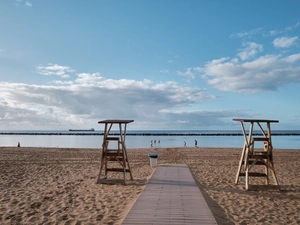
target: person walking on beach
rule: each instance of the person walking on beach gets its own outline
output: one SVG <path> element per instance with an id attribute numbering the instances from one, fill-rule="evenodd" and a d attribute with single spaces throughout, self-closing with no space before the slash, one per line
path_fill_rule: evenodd
<path id="1" fill-rule="evenodd" d="M 186 147 L 186 142 L 184 140 L 184 147 Z"/>
<path id="2" fill-rule="evenodd" d="M 195 140 L 195 148 L 197 148 L 197 140 Z"/>

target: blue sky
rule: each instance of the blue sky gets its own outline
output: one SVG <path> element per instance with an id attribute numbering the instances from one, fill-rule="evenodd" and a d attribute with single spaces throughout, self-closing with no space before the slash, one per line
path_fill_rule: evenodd
<path id="1" fill-rule="evenodd" d="M 164 0 L 160 1 L 132 0 L 123 1 L 43 0 L 5 0 L 0 2 L 0 129 L 39 129 L 100 128 L 97 122 L 104 119 L 135 119 L 128 129 L 181 129 L 196 130 L 200 129 L 213 130 L 240 129 L 240 125 L 231 118 L 259 118 L 280 120 L 279 124 L 274 124 L 273 129 L 300 129 L 300 16 L 299 12 L 300 2 L 296 0 L 280 1 L 189 0 Z"/>

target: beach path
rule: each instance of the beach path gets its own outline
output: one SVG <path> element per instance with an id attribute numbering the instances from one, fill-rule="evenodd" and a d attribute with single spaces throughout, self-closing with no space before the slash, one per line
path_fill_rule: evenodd
<path id="1" fill-rule="evenodd" d="M 170 224 L 174 225 L 178 224 L 182 225 L 189 224 L 217 224 L 217 223 L 193 177 L 188 166 L 183 164 L 167 164 L 158 166 L 141 194 L 127 215 L 122 224 L 124 225 L 141 224 Z"/>

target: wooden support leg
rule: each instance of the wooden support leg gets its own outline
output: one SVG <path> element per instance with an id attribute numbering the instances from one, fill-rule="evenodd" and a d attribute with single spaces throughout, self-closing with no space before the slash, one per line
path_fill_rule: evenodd
<path id="1" fill-rule="evenodd" d="M 265 174 L 267 175 L 266 180 L 266 185 L 269 185 L 269 174 L 270 160 L 270 156 L 268 152 L 267 154 L 267 159 L 265 159 L 266 163 L 265 170 Z"/>
<path id="2" fill-rule="evenodd" d="M 274 181 L 276 185 L 279 185 L 279 183 L 278 183 L 275 171 L 273 162 L 270 163 L 272 167 L 271 171 Z"/>
<path id="3" fill-rule="evenodd" d="M 269 167 L 271 171 L 272 175 L 273 178 L 276 185 L 279 185 L 277 179 L 274 166 L 272 152 L 269 156 Z"/>
<path id="4" fill-rule="evenodd" d="M 268 146 L 269 144 L 268 148 L 269 164 L 271 171 L 272 175 L 276 185 L 278 185 L 278 181 L 277 180 L 275 171 L 274 167 L 273 158 L 273 148 L 271 136 L 271 127 L 270 122 L 267 123 L 268 137 L 269 139 Z"/>
<path id="5" fill-rule="evenodd" d="M 245 187 L 247 191 L 249 188 L 249 148 L 247 145 L 246 149 L 245 156 L 244 166 L 245 164 Z"/>
<path id="6" fill-rule="evenodd" d="M 131 180 L 133 180 L 133 177 L 132 172 L 128 158 L 127 151 L 125 151 L 126 160 L 130 173 Z"/>
<path id="7" fill-rule="evenodd" d="M 100 166 L 99 173 L 97 179 L 97 183 L 101 182 L 100 181 L 100 179 L 102 171 L 104 164 L 104 152 L 102 151 L 101 163 Z"/>
<path id="8" fill-rule="evenodd" d="M 240 173 L 242 169 L 244 159 L 246 147 L 246 143 L 244 143 L 244 145 L 241 156 L 239 163 L 239 165 L 238 170 L 236 175 L 235 184 L 238 184 L 239 180 Z"/>
<path id="9" fill-rule="evenodd" d="M 270 163 L 269 159 L 265 160 L 267 161 L 266 164 L 268 166 L 265 166 L 266 182 L 266 185 L 269 185 L 269 169 Z"/>

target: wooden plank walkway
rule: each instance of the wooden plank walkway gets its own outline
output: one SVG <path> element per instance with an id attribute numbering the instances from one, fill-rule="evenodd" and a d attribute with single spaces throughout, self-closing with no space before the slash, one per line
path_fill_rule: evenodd
<path id="1" fill-rule="evenodd" d="M 198 224 L 203 224 L 207 225 L 212 224 L 217 224 L 217 223 L 204 198 L 193 178 L 188 166 L 179 164 L 172 164 L 170 165 L 159 165 L 156 169 L 145 188 L 129 212 L 122 224 L 125 225 L 141 224 L 143 225 L 148 224 L 163 225 L 170 224 L 175 225 Z"/>

